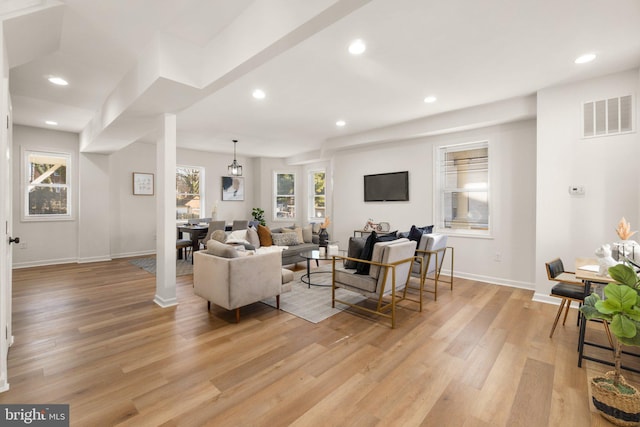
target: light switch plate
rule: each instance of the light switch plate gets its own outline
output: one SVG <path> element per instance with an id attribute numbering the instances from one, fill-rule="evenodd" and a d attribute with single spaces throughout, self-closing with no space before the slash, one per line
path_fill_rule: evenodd
<path id="1" fill-rule="evenodd" d="M 574 186 L 569 186 L 569 194 L 573 196 L 584 196 L 585 194 L 585 190 L 584 186 L 578 185 Z"/>

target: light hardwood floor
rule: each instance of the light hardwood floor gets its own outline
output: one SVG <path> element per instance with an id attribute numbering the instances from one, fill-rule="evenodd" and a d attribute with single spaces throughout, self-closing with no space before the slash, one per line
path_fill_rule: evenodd
<path id="1" fill-rule="evenodd" d="M 564 327 L 559 325 L 552 340 L 547 337 L 557 307 L 530 301 L 533 292 L 456 278 L 453 293 L 443 286 L 436 303 L 429 294 L 422 314 L 413 310 L 411 303 L 398 310 L 397 329 L 390 329 L 388 320 L 371 318 L 345 311 L 316 325 L 258 302 L 243 309 L 240 324 L 234 322 L 234 313 L 215 307 L 207 313 L 206 302 L 193 294 L 191 276 L 178 276 L 178 306 L 164 309 L 154 304 L 155 277 L 122 259 L 111 262 L 43 267 L 14 270 L 13 331 L 16 340 L 9 353 L 9 391 L 0 395 L 0 403 L 70 403 L 71 425 L 86 426 L 132 425 L 229 426 L 564 426 L 611 425 L 595 413 L 589 401 L 588 378 L 609 368 L 587 361 L 582 369 L 577 367 L 575 309 Z M 640 385 L 640 376 L 626 375 L 631 382 Z"/>

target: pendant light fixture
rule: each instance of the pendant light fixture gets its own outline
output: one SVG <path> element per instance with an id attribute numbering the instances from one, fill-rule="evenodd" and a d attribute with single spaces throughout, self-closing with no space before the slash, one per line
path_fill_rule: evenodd
<path id="1" fill-rule="evenodd" d="M 233 161 L 228 167 L 228 174 L 232 176 L 242 176 L 242 166 L 238 164 L 237 160 L 236 159 L 236 144 L 238 141 L 234 139 L 233 141 L 234 145 L 234 156 Z"/>

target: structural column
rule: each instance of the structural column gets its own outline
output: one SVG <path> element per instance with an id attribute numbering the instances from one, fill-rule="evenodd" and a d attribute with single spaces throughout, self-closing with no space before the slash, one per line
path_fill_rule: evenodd
<path id="1" fill-rule="evenodd" d="M 156 293 L 154 302 L 162 307 L 177 305 L 176 290 L 176 246 L 175 188 L 176 154 L 176 116 L 172 114 L 165 114 L 160 117 L 160 134 L 157 141 L 156 156 L 157 171 L 156 184 L 157 213 L 156 224 Z"/>

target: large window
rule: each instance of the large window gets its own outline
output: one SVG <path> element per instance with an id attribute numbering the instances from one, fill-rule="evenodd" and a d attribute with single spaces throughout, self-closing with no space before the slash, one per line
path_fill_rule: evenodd
<path id="1" fill-rule="evenodd" d="M 71 219 L 71 190 L 70 183 L 71 175 L 70 171 L 71 155 L 67 153 L 60 153 L 24 151 L 25 165 L 24 218 L 28 220 L 44 219 L 48 220 L 55 219 Z"/>
<path id="2" fill-rule="evenodd" d="M 326 174 L 324 171 L 311 171 L 309 174 L 309 193 L 310 197 L 309 204 L 309 218 L 312 222 L 315 219 L 326 217 L 326 186 L 325 182 Z"/>
<path id="3" fill-rule="evenodd" d="M 275 192 L 274 197 L 274 220 L 281 219 L 296 219 L 296 213 L 295 174 L 291 173 L 274 173 L 274 188 Z"/>
<path id="4" fill-rule="evenodd" d="M 204 207 L 204 169 L 199 167 L 185 166 L 177 166 L 176 171 L 176 219 L 184 221 L 190 219 L 201 218 L 202 210 Z"/>
<path id="5" fill-rule="evenodd" d="M 436 223 L 439 230 L 447 233 L 488 235 L 490 230 L 489 193 L 489 155 L 488 142 L 439 147 L 438 151 L 436 168 L 438 172 L 436 194 L 438 198 L 436 202 Z"/>

